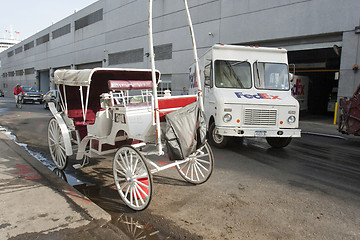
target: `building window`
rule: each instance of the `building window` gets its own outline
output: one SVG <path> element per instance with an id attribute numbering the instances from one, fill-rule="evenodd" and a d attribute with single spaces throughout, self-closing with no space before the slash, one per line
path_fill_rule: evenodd
<path id="1" fill-rule="evenodd" d="M 10 77 L 14 77 L 15 76 L 15 72 L 11 71 L 13 72 L 8 72 L 8 76 Z"/>
<path id="2" fill-rule="evenodd" d="M 8 57 L 12 57 L 14 55 L 14 51 L 10 51 L 7 53 Z"/>
<path id="3" fill-rule="evenodd" d="M 22 76 L 24 72 L 23 70 L 17 70 L 16 72 L 16 76 Z"/>
<path id="4" fill-rule="evenodd" d="M 75 21 L 75 30 L 78 30 L 92 24 L 97 22 L 103 20 L 103 9 L 101 9 L 88 15 Z"/>
<path id="5" fill-rule="evenodd" d="M 163 96 L 165 94 L 165 90 L 170 90 L 171 92 L 171 81 L 164 81 L 160 82 L 158 86 L 157 91 L 159 95 L 159 96 Z"/>
<path id="6" fill-rule="evenodd" d="M 142 48 L 138 49 L 120 52 L 109 54 L 109 65 L 114 65 L 121 64 L 132 63 L 143 62 L 144 50 L 145 49 Z"/>
<path id="7" fill-rule="evenodd" d="M 32 41 L 24 45 L 24 51 L 28 50 L 34 47 L 34 41 Z"/>
<path id="8" fill-rule="evenodd" d="M 15 54 L 21 53 L 23 51 L 23 47 L 22 46 L 15 49 Z"/>
<path id="9" fill-rule="evenodd" d="M 33 73 L 35 73 L 35 69 L 33 68 L 27 68 L 29 69 L 25 69 L 25 75 L 35 74 Z"/>
<path id="10" fill-rule="evenodd" d="M 36 44 L 37 46 L 47 42 L 49 41 L 49 34 L 47 34 L 37 39 L 36 40 Z"/>
<path id="11" fill-rule="evenodd" d="M 55 39 L 62 36 L 67 34 L 71 32 L 71 24 L 67 24 L 69 25 L 66 25 L 52 32 L 52 39 Z"/>
<path id="12" fill-rule="evenodd" d="M 159 60 L 172 59 L 172 44 L 163 44 L 165 45 L 154 46 L 154 48 L 155 60 Z"/>

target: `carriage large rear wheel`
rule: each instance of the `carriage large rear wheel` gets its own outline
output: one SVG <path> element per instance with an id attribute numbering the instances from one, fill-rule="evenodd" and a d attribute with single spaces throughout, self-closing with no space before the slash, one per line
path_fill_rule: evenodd
<path id="1" fill-rule="evenodd" d="M 121 198 L 125 203 L 129 207 L 134 210 L 144 210 L 149 204 L 151 200 L 152 188 L 152 183 L 151 174 L 146 164 L 143 155 L 139 151 L 134 148 L 130 146 L 123 146 L 116 152 L 113 163 L 113 173 L 116 187 L 119 194 Z"/>
<path id="2" fill-rule="evenodd" d="M 212 173 L 214 165 L 214 159 L 212 151 L 207 141 L 204 146 L 196 150 L 197 151 L 188 157 L 189 161 L 179 165 L 177 165 L 177 169 L 181 176 L 187 181 L 194 184 L 200 184 L 205 182 L 208 180 Z"/>
<path id="3" fill-rule="evenodd" d="M 66 154 L 65 145 L 62 133 L 57 121 L 55 118 L 52 118 L 49 123 L 48 126 L 48 141 L 50 153 L 53 161 L 57 168 L 61 170 L 65 169 L 67 165 L 68 161 L 68 157 Z"/>

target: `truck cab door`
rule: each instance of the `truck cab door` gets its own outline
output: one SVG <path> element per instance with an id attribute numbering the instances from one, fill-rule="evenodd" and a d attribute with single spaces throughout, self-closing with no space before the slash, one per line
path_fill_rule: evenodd
<path id="1" fill-rule="evenodd" d="M 212 116 L 212 113 L 215 107 L 215 101 L 213 91 L 214 81 L 213 76 L 213 72 L 212 61 L 208 61 L 205 66 L 204 69 L 204 104 L 205 112 L 208 113 L 210 112 Z M 210 117 L 210 114 L 207 114 L 207 117 Z"/>

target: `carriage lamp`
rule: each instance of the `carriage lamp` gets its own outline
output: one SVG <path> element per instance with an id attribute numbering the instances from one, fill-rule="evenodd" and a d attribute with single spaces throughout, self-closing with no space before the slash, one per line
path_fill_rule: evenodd
<path id="1" fill-rule="evenodd" d="M 291 124 L 295 122 L 296 121 L 296 117 L 292 115 L 290 116 L 289 116 L 287 120 L 289 124 Z"/>
<path id="2" fill-rule="evenodd" d="M 226 122 L 226 123 L 231 121 L 232 119 L 232 115 L 228 113 L 223 116 L 223 121 Z"/>
<path id="3" fill-rule="evenodd" d="M 126 124 L 126 121 L 125 114 L 121 114 L 117 113 L 116 112 L 114 121 L 116 122 L 120 122 L 124 124 Z"/>

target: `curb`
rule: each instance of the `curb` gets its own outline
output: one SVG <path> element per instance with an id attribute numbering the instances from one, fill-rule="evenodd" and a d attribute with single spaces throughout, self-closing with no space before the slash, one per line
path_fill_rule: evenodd
<path id="1" fill-rule="evenodd" d="M 40 162 L 22 147 L 17 144 L 12 140 L 8 138 L 5 134 L 0 131 L 0 141 L 4 141 L 6 145 L 21 157 L 25 161 L 33 167 L 37 171 L 50 183 L 49 187 L 58 192 L 67 199 L 74 204 L 84 210 L 86 214 L 95 220 L 100 220 L 111 221 L 111 215 L 94 203 L 84 195 L 61 179 L 49 169 Z"/>

